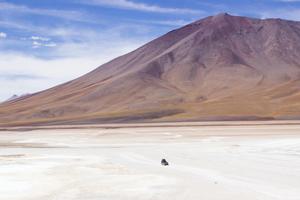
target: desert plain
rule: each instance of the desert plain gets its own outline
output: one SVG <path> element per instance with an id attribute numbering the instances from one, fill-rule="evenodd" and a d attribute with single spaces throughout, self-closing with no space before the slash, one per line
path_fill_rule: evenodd
<path id="1" fill-rule="evenodd" d="M 278 121 L 276 122 L 241 122 L 169 123 L 89 126 L 76 126 L 13 128 L 3 129 L 0 133 L 0 199 L 7 200 L 129 200 L 153 200 L 166 199 L 179 200 L 185 199 L 192 200 L 300 200 L 300 121 Z M 159 163 L 163 157 L 169 162 L 170 166 L 163 166 Z"/>

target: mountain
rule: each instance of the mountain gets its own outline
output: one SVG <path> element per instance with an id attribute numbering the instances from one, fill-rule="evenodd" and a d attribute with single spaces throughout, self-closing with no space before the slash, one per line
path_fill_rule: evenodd
<path id="1" fill-rule="evenodd" d="M 222 14 L 205 18 L 168 33 L 154 40 L 132 52 L 117 58 L 99 67 L 93 71 L 81 77 L 66 83 L 24 98 L 0 104 L 0 121 L 1 125 L 32 124 L 70 124 L 143 121 L 180 121 L 203 120 L 249 120 L 272 119 L 300 119 L 300 22 L 277 19 L 267 19 L 263 20 Z"/>

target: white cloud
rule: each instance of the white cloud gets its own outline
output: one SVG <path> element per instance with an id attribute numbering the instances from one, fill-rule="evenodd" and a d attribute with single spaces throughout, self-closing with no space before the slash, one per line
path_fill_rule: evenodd
<path id="1" fill-rule="evenodd" d="M 33 49 L 34 48 L 38 48 L 42 46 L 42 43 L 41 43 L 37 41 L 33 41 L 32 44 Z"/>
<path id="2" fill-rule="evenodd" d="M 50 43 L 44 43 L 36 41 L 33 41 L 32 44 L 32 48 L 48 47 L 56 47 L 57 45 L 57 44 L 52 42 Z"/>
<path id="3" fill-rule="evenodd" d="M 188 24 L 192 22 L 193 21 L 179 20 L 135 20 L 135 22 L 139 22 L 149 24 L 161 25 L 172 26 L 183 26 Z"/>
<path id="4" fill-rule="evenodd" d="M 18 29 L 22 29 L 26 30 L 30 28 L 28 27 L 22 23 L 20 22 L 16 22 L 15 20 L 1 19 L 0 20 L 0 26 L 3 27 L 14 28 Z"/>
<path id="5" fill-rule="evenodd" d="M 45 37 L 35 36 L 31 36 L 31 38 L 29 39 L 34 40 L 46 41 L 50 41 L 52 39 Z"/>
<path id="6" fill-rule="evenodd" d="M 192 9 L 182 8 L 177 8 L 163 7 L 156 5 L 150 5 L 145 3 L 141 3 L 135 2 L 128 0 L 82 0 L 83 3 L 95 5 L 111 7 L 122 9 L 133 10 L 143 11 L 148 12 L 165 13 L 184 14 L 198 14 L 203 12 L 201 11 Z"/>
<path id="7" fill-rule="evenodd" d="M 264 19 L 267 18 L 280 18 L 284 19 L 300 21 L 300 9 L 273 9 L 275 10 L 267 11 L 263 11 L 259 13 L 260 17 Z"/>
<path id="8" fill-rule="evenodd" d="M 55 43 L 47 43 L 43 45 L 46 47 L 56 47 L 58 45 Z"/>
<path id="9" fill-rule="evenodd" d="M 34 8 L 23 5 L 21 5 L 5 2 L 0 2 L 0 11 L 3 12 L 9 12 L 9 13 L 14 15 L 25 14 L 30 14 L 47 16 L 56 17 L 64 19 L 76 21 L 91 22 L 95 22 L 94 20 L 90 19 L 90 16 L 82 12 L 71 10 L 64 10 L 48 9 Z"/>
<path id="10" fill-rule="evenodd" d="M 3 32 L 0 32 L 0 38 L 6 38 L 7 36 L 7 34 Z"/>
<path id="11" fill-rule="evenodd" d="M 53 42 L 49 42 L 52 40 L 51 39 L 47 37 L 33 36 L 32 36 L 28 39 L 32 40 L 32 48 L 48 47 L 56 47 L 57 45 L 57 44 Z M 25 40 L 27 40 L 26 37 Z M 24 41 L 24 38 L 23 39 Z"/>
<path id="12" fill-rule="evenodd" d="M 50 43 L 46 43 L 35 41 L 33 41 L 32 44 L 32 48 L 48 47 L 56 47 L 57 45 L 57 44 L 52 42 Z"/>

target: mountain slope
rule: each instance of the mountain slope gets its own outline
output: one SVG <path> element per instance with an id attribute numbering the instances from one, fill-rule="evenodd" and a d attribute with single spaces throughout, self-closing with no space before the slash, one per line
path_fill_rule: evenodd
<path id="1" fill-rule="evenodd" d="M 91 72 L 79 78 L 64 84 L 15 101 L 11 101 L 0 105 L 0 124 L 47 124 L 117 122 L 137 121 L 141 120 L 152 121 L 218 120 L 277 119 L 287 118 L 292 119 L 300 118 L 300 22 L 289 21 L 278 19 L 268 19 L 264 20 L 233 16 L 226 14 L 221 14 L 200 20 L 176 30 L 172 31 L 132 52 L 103 65 Z"/>

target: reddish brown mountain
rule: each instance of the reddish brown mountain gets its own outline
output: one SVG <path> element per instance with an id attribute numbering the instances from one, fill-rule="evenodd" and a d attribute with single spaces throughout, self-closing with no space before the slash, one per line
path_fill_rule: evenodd
<path id="1" fill-rule="evenodd" d="M 220 14 L 200 20 L 176 30 L 172 31 L 132 52 L 116 59 L 79 78 L 64 84 L 30 96 L 5 103 L 0 106 L 0 124 L 14 124 L 85 123 L 117 122 L 138 121 L 218 120 L 231 119 L 300 119 L 300 22 L 272 19 L 263 20 Z"/>

